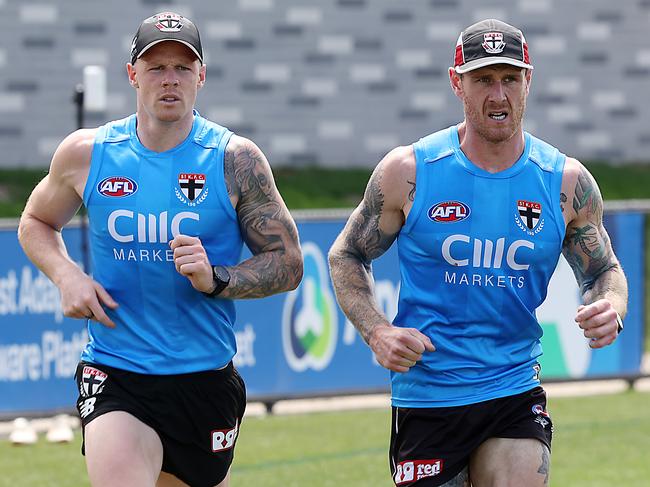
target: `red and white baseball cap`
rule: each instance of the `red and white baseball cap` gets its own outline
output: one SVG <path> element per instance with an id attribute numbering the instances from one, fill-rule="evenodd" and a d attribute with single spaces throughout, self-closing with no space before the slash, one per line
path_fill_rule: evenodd
<path id="1" fill-rule="evenodd" d="M 483 67 L 496 64 L 507 64 L 533 70 L 533 66 L 530 62 L 527 44 L 522 31 L 500 20 L 492 19 L 486 19 L 471 25 L 461 32 L 456 45 L 454 64 L 455 72 L 462 74 Z"/>
<path id="2" fill-rule="evenodd" d="M 173 12 L 161 12 L 146 19 L 141 23 L 133 39 L 131 50 L 131 64 L 134 64 L 138 58 L 153 46 L 161 42 L 168 41 L 174 41 L 182 43 L 192 50 L 202 64 L 203 62 L 203 54 L 201 42 L 198 29 L 192 21 Z"/>

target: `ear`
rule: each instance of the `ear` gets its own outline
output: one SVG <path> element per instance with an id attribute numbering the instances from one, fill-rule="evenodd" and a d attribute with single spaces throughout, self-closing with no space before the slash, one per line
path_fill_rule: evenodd
<path id="1" fill-rule="evenodd" d="M 528 95 L 532 81 L 532 71 L 531 69 L 527 69 L 525 74 L 526 86 L 526 94 Z"/>
<path id="2" fill-rule="evenodd" d="M 138 87 L 137 76 L 135 67 L 131 63 L 127 63 L 126 66 L 128 78 L 131 85 L 133 87 L 137 89 Z"/>
<path id="3" fill-rule="evenodd" d="M 199 70 L 198 88 L 201 89 L 203 86 L 205 82 L 206 78 L 206 73 L 207 69 L 205 64 L 202 64 Z"/>
<path id="4" fill-rule="evenodd" d="M 458 74 L 453 67 L 449 67 L 449 73 L 450 83 L 452 90 L 457 97 L 462 98 L 463 92 L 462 80 L 461 75 Z"/>

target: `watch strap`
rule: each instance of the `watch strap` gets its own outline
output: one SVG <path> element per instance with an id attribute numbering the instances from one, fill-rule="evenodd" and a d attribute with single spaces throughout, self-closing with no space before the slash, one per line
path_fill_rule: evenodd
<path id="1" fill-rule="evenodd" d="M 230 275 L 228 271 L 225 267 L 221 266 L 213 266 L 213 282 L 215 287 L 211 292 L 207 293 L 202 293 L 209 297 L 215 297 L 219 295 L 229 284 L 230 280 Z"/>

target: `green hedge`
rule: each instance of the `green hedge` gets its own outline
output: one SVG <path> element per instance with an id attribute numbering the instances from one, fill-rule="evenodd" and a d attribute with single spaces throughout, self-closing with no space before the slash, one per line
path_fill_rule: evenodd
<path id="1" fill-rule="evenodd" d="M 309 167 L 297 168 L 281 167 L 274 170 L 276 182 L 289 208 L 294 209 L 336 208 L 356 206 L 361 198 L 372 169 L 327 169 L 319 167 Z M 650 163 L 615 167 L 600 163 L 587 165 L 600 185 L 604 198 L 608 200 L 650 198 Z M 36 183 L 46 174 L 46 170 L 0 170 L 0 217 L 15 217 L 19 216 L 27 197 Z"/>

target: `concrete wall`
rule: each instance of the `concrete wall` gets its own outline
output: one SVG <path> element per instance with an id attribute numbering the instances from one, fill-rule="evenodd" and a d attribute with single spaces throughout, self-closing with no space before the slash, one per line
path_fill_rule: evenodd
<path id="1" fill-rule="evenodd" d="M 46 167 L 59 141 L 77 127 L 72 99 L 74 85 L 81 81 L 83 65 L 98 64 L 106 66 L 110 105 L 106 113 L 86 117 L 86 126 L 129 115 L 134 108 L 135 95 L 124 74 L 132 35 L 142 19 L 160 10 L 175 10 L 195 20 L 201 30 L 208 67 L 208 81 L 196 104 L 202 114 L 256 141 L 274 164 L 345 166 L 374 165 L 387 150 L 459 121 L 462 115 L 460 104 L 449 89 L 447 73 L 459 30 L 481 18 L 496 17 L 521 27 L 526 35 L 535 69 L 525 128 L 569 154 L 585 160 L 603 159 L 615 163 L 650 160 L 650 0 L 317 0 L 112 0 L 0 0 L 0 167 Z"/>

